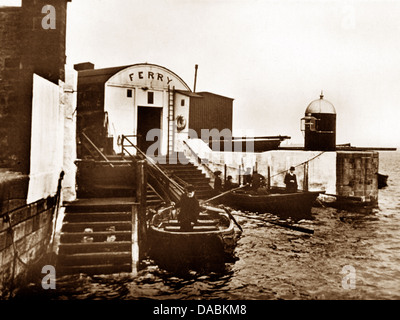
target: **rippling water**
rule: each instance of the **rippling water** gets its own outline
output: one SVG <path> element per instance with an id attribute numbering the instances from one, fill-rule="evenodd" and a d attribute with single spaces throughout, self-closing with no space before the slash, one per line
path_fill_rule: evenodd
<path id="1" fill-rule="evenodd" d="M 380 152 L 380 173 L 389 174 L 388 187 L 379 191 L 379 206 L 370 213 L 362 213 L 342 211 L 331 208 L 313 208 L 313 220 L 302 222 L 303 226 L 314 229 L 315 233 L 310 235 L 266 224 L 262 222 L 241 217 L 237 218 L 244 230 L 238 242 L 236 250 L 237 261 L 228 264 L 221 270 L 197 272 L 193 271 L 183 275 L 172 274 L 159 268 L 149 261 L 144 269 L 134 276 L 127 274 L 89 277 L 84 275 L 66 276 L 57 279 L 57 289 L 46 292 L 46 298 L 57 299 L 113 299 L 126 300 L 149 299 L 232 299 L 236 300 L 305 299 L 400 299 L 400 199 L 398 193 L 400 189 L 400 152 Z M 355 289 L 346 289 L 341 285 L 345 274 L 341 273 L 343 266 L 352 266 L 355 271 Z M 33 283 L 25 294 L 44 292 Z"/>

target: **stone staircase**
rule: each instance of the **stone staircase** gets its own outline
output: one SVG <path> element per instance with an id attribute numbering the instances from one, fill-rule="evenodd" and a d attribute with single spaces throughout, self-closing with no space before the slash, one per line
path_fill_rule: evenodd
<path id="1" fill-rule="evenodd" d="M 64 204 L 65 212 L 59 240 L 57 270 L 60 275 L 77 273 L 94 274 L 105 274 L 125 272 L 132 272 L 136 267 L 133 263 L 133 259 L 135 240 L 135 220 L 132 212 L 137 205 L 136 192 L 136 177 L 131 162 L 120 159 L 111 159 L 111 163 L 97 160 L 90 160 L 78 162 L 78 199 Z M 157 206 L 162 201 L 160 197 L 151 186 L 147 184 L 146 201 L 148 206 Z"/>
<path id="2" fill-rule="evenodd" d="M 65 214 L 61 230 L 58 254 L 57 269 L 59 274 L 72 274 L 76 273 L 95 274 L 104 274 L 126 272 L 131 272 L 137 266 L 133 266 L 133 251 L 135 239 L 135 228 L 132 213 L 135 202 L 136 177 L 131 162 L 124 159 L 120 156 L 107 156 L 108 160 L 84 160 L 78 161 L 77 190 L 78 199 L 65 204 Z M 194 185 L 198 199 L 206 199 L 211 197 L 213 192 L 208 178 L 196 167 L 179 154 L 180 162 L 170 157 L 166 163 L 162 161 L 159 165 L 170 177 L 183 180 L 186 184 Z M 157 206 L 163 201 L 151 185 L 147 185 L 147 192 L 146 196 L 147 206 Z"/>
<path id="3" fill-rule="evenodd" d="M 194 164 L 190 163 L 188 159 L 181 153 L 177 153 L 172 157 L 168 158 L 164 158 L 159 162 L 159 166 L 169 174 L 172 178 L 177 177 L 182 180 L 187 184 L 193 185 L 196 191 L 196 195 L 198 199 L 207 199 L 213 197 L 213 189 L 210 184 L 210 178 L 207 178 L 205 174 L 198 168 Z"/>
<path id="4" fill-rule="evenodd" d="M 63 274 L 83 273 L 88 274 L 102 274 L 126 272 L 132 272 L 133 267 L 132 262 L 132 246 L 133 242 L 132 235 L 133 230 L 132 219 L 132 207 L 134 204 L 134 198 L 97 198 L 79 199 L 65 205 L 65 215 L 61 231 L 58 255 L 57 269 L 58 273 Z"/>

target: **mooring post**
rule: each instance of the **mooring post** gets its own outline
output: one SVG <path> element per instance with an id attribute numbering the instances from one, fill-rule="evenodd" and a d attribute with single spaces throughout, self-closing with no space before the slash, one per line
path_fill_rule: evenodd
<path id="1" fill-rule="evenodd" d="M 304 191 L 308 191 L 308 163 L 307 161 L 304 165 L 304 174 L 303 185 L 303 189 Z"/>
<path id="2" fill-rule="evenodd" d="M 141 159 L 138 163 L 138 177 L 137 196 L 138 208 L 137 212 L 138 230 L 139 261 L 143 259 L 147 250 L 147 245 L 146 222 L 146 198 L 147 184 L 146 165 L 146 161 Z"/>
<path id="3" fill-rule="evenodd" d="M 132 272 L 134 275 L 137 273 L 139 260 L 139 254 L 138 233 L 138 204 L 136 203 L 132 205 L 131 214 L 132 231 L 131 238 L 131 242 L 132 264 Z"/>
<path id="4" fill-rule="evenodd" d="M 227 178 L 227 166 L 228 165 L 224 164 L 224 186 L 226 184 Z"/>

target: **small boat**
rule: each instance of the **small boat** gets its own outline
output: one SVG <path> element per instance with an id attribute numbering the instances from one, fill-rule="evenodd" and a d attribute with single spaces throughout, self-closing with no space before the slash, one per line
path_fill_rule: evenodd
<path id="1" fill-rule="evenodd" d="M 287 193 L 284 187 L 272 187 L 264 194 L 256 193 L 256 192 L 244 189 L 233 191 L 225 196 L 222 200 L 225 204 L 229 205 L 233 208 L 247 211 L 263 213 L 269 213 L 277 215 L 284 218 L 291 218 L 295 220 L 305 219 L 311 217 L 311 209 L 318 195 L 326 191 L 299 191 L 292 193 Z"/>
<path id="2" fill-rule="evenodd" d="M 387 183 L 388 175 L 386 175 L 378 173 L 378 187 L 379 189 L 383 188 L 387 186 Z"/>
<path id="3" fill-rule="evenodd" d="M 199 218 L 193 227 L 193 231 L 181 231 L 179 221 L 175 218 L 176 212 L 170 207 L 160 209 L 151 219 L 148 230 L 149 252 L 150 257 L 157 263 L 164 268 L 169 269 L 182 269 L 214 264 L 220 264 L 232 260 L 236 243 L 234 225 L 233 220 L 222 210 L 215 208 L 215 210 L 205 210 L 199 214 Z"/>

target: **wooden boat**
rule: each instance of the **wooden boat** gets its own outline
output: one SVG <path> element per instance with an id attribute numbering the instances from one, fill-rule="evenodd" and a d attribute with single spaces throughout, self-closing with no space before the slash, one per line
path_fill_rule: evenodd
<path id="1" fill-rule="evenodd" d="M 207 264 L 220 264 L 232 259 L 236 242 L 235 238 L 234 221 L 222 210 L 214 211 L 206 210 L 200 214 L 199 218 L 194 226 L 192 231 L 181 231 L 178 220 L 173 218 L 176 216 L 171 207 L 159 210 L 153 217 L 150 222 L 148 230 L 149 249 L 150 257 L 156 261 L 159 265 L 167 269 L 173 268 L 178 269 L 195 267 Z"/>
<path id="2" fill-rule="evenodd" d="M 387 186 L 387 183 L 388 175 L 386 175 L 378 173 L 378 187 L 379 189 L 383 188 Z"/>
<path id="3" fill-rule="evenodd" d="M 311 217 L 311 209 L 316 199 L 320 193 L 324 193 L 325 191 L 299 191 L 292 193 L 286 193 L 285 188 L 277 187 L 272 187 L 264 194 L 256 193 L 256 192 L 244 189 L 233 191 L 225 196 L 222 201 L 233 208 L 247 211 L 263 213 L 271 213 L 287 219 L 290 217 L 295 220 L 305 219 Z"/>
<path id="4" fill-rule="evenodd" d="M 233 137 L 227 138 L 223 140 L 209 140 L 209 147 L 214 151 L 242 151 L 249 150 L 250 147 L 253 150 L 250 152 L 263 152 L 271 150 L 277 150 L 282 142 L 291 137 L 285 136 L 266 136 L 262 137 L 255 137 L 251 138 L 247 137 Z"/>

